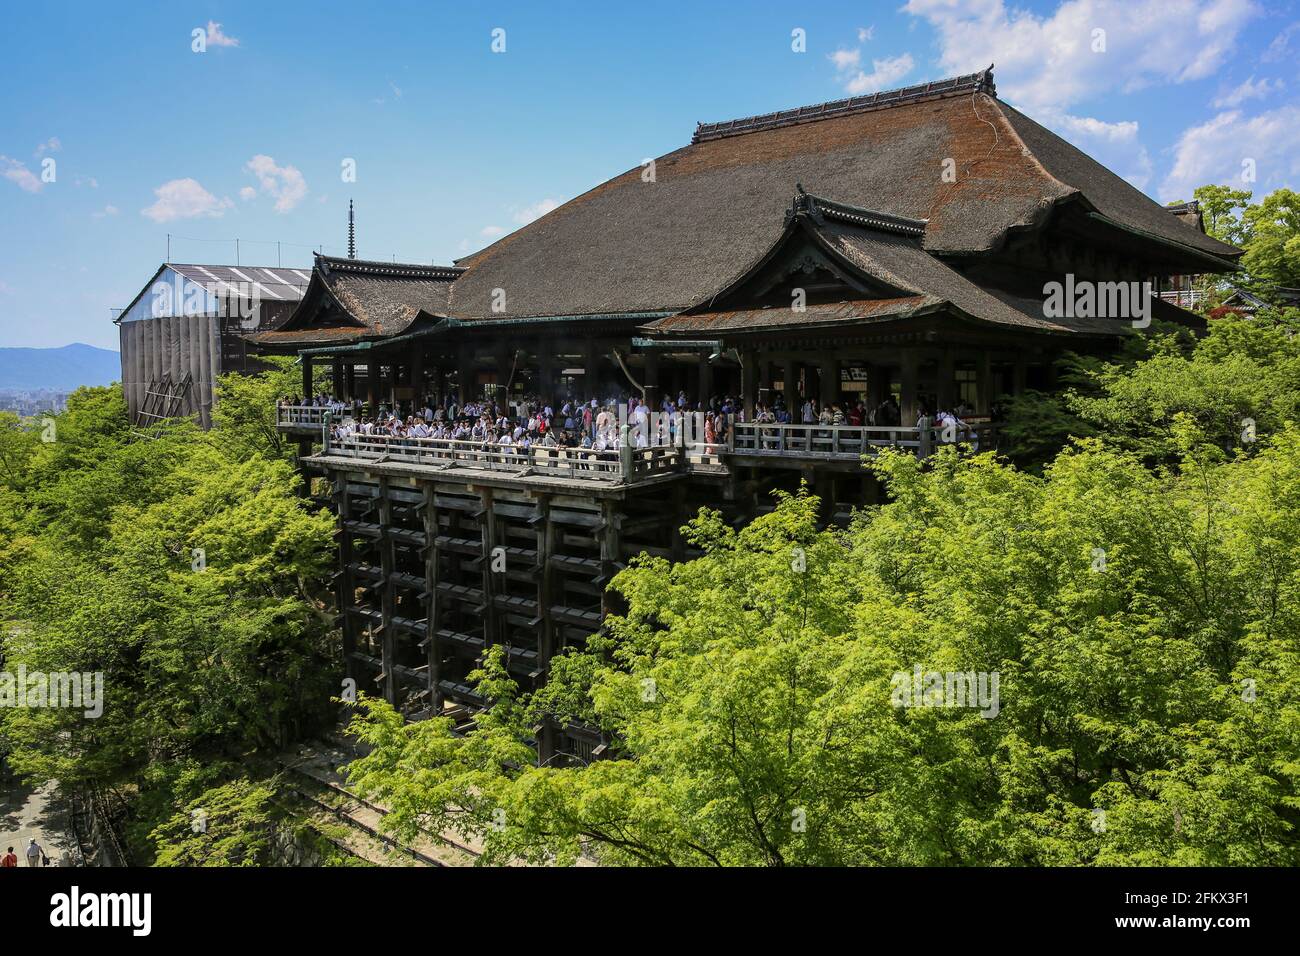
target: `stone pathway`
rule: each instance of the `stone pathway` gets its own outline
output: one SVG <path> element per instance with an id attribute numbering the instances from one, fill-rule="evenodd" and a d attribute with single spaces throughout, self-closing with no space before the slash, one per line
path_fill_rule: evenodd
<path id="1" fill-rule="evenodd" d="M 45 851 L 51 865 L 80 866 L 80 852 L 69 826 L 66 805 L 58 797 L 56 785 L 52 782 L 33 788 L 10 776 L 0 777 L 0 856 L 12 845 L 21 869 L 27 866 L 25 851 L 30 840 L 34 838 Z"/>

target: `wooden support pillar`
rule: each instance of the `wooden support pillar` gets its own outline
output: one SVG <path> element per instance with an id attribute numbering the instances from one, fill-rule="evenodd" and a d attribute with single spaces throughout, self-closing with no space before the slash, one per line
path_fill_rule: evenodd
<path id="1" fill-rule="evenodd" d="M 764 352 L 755 351 L 755 358 L 757 365 L 757 386 L 758 390 L 757 401 L 770 408 L 773 402 L 772 389 L 771 363 Z"/>
<path id="2" fill-rule="evenodd" d="M 539 367 L 538 371 L 539 391 L 544 403 L 555 405 L 555 383 L 553 346 L 548 339 L 542 339 L 539 343 L 539 350 L 538 357 Z"/>
<path id="3" fill-rule="evenodd" d="M 783 388 L 786 407 L 792 417 L 792 422 L 798 422 L 799 397 L 796 364 L 792 359 L 786 359 L 783 363 Z"/>
<path id="4" fill-rule="evenodd" d="M 496 345 L 493 351 L 494 379 L 496 386 L 494 390 L 493 399 L 499 407 L 509 407 L 509 394 L 508 385 L 512 370 L 514 351 L 507 342 L 503 341 Z"/>
<path id="5" fill-rule="evenodd" d="M 341 358 L 336 357 L 332 359 L 331 368 L 331 376 L 332 380 L 331 389 L 331 393 L 337 397 L 341 396 L 344 386 L 344 382 L 343 363 Z"/>
<path id="6" fill-rule="evenodd" d="M 349 609 L 355 600 L 355 586 L 351 569 L 354 558 L 352 533 L 346 527 L 352 513 L 351 501 L 347 489 L 347 477 L 345 473 L 335 473 L 333 491 L 340 529 L 339 542 L 339 574 L 335 591 L 336 608 L 340 616 L 342 651 L 346 676 L 356 684 L 358 677 L 355 658 L 356 646 L 356 622 Z"/>
<path id="7" fill-rule="evenodd" d="M 391 533 L 392 520 L 388 478 L 380 476 L 378 504 L 380 531 L 379 545 L 381 564 L 382 586 L 381 620 L 381 649 L 383 674 L 382 691 L 384 698 L 393 706 L 398 706 L 398 681 L 396 671 L 396 630 L 393 624 L 395 600 L 395 587 L 393 580 L 395 569 L 394 543 Z"/>
<path id="8" fill-rule="evenodd" d="M 353 400 L 357 397 L 356 388 L 356 372 L 355 363 L 349 361 L 345 367 L 343 382 L 343 390 L 342 397 L 349 401 Z"/>
<path id="9" fill-rule="evenodd" d="M 372 418 L 378 410 L 379 396 L 379 374 L 378 367 L 374 360 L 373 356 L 367 358 L 366 369 L 367 401 Z"/>
<path id="10" fill-rule="evenodd" d="M 537 633 L 538 666 L 549 677 L 550 662 L 557 648 L 556 627 L 552 613 L 554 573 L 551 558 L 555 554 L 558 530 L 551 516 L 551 501 L 548 495 L 539 495 L 537 499 L 537 524 L 536 539 L 537 561 L 537 612 L 540 623 Z M 556 731 L 550 722 L 544 722 L 537 732 L 536 741 L 538 763 L 543 766 L 554 756 Z"/>
<path id="11" fill-rule="evenodd" d="M 904 347 L 900 357 L 900 379 L 901 401 L 900 406 L 901 426 L 914 427 L 919 412 L 918 389 L 919 367 L 919 356 L 914 349 Z"/>
<path id="12" fill-rule="evenodd" d="M 710 350 L 700 350 L 699 355 L 699 376 L 697 401 L 701 408 L 708 409 L 713 390 L 713 369 L 709 360 Z"/>
<path id="13" fill-rule="evenodd" d="M 600 502 L 602 525 L 599 534 L 602 576 L 607 584 L 621 568 L 622 556 L 622 532 L 621 527 L 622 515 L 617 502 L 604 500 Z M 622 612 L 621 603 L 615 593 L 608 590 L 602 590 L 601 599 L 601 616 Z"/>
<path id="14" fill-rule="evenodd" d="M 462 346 L 458 351 L 458 379 L 457 398 L 458 404 L 462 407 L 468 402 L 477 397 L 476 377 L 473 350 L 467 346 Z"/>
<path id="15" fill-rule="evenodd" d="M 492 551 L 497 543 L 497 521 L 493 505 L 493 491 L 491 487 L 484 486 L 476 489 L 480 497 L 483 512 L 479 520 L 481 535 L 482 588 L 484 603 L 483 617 L 485 646 L 489 646 L 500 642 L 497 611 L 494 604 L 494 599 L 497 589 L 492 569 Z"/>
<path id="16" fill-rule="evenodd" d="M 312 357 L 304 354 L 301 358 L 302 380 L 303 396 L 304 400 L 310 399 L 313 393 L 313 370 Z"/>
<path id="17" fill-rule="evenodd" d="M 584 346 L 584 388 L 585 392 L 584 399 L 588 399 L 599 396 L 599 374 L 600 352 L 596 340 L 588 337 Z"/>
<path id="18" fill-rule="evenodd" d="M 838 400 L 840 385 L 839 379 L 840 371 L 838 358 L 829 354 L 823 356 L 819 364 L 820 393 L 819 398 L 821 408 L 825 408 Z"/>
<path id="19" fill-rule="evenodd" d="M 410 382 L 412 393 L 413 410 L 418 411 L 423 407 L 425 395 L 424 376 L 424 354 L 418 347 L 412 352 L 410 366 Z"/>
<path id="20" fill-rule="evenodd" d="M 1019 396 L 1025 392 L 1027 385 L 1027 363 L 1023 355 L 1018 355 L 1015 360 L 1013 368 L 1013 394 Z"/>
<path id="21" fill-rule="evenodd" d="M 425 566 L 426 618 L 424 638 L 427 669 L 427 686 L 431 711 L 435 717 L 442 712 L 443 697 L 439 684 L 441 677 L 441 650 L 437 636 L 439 628 L 440 609 L 437 590 L 440 556 L 437 540 L 439 532 L 435 487 L 432 483 L 425 483 L 422 506 L 425 541 L 424 562 Z"/>
<path id="22" fill-rule="evenodd" d="M 994 397 L 995 399 L 990 355 L 987 350 L 982 350 L 977 363 L 977 398 L 975 404 L 976 411 L 980 414 L 991 414 Z"/>
<path id="23" fill-rule="evenodd" d="M 745 421 L 750 422 L 754 421 L 757 390 L 757 373 L 758 355 L 757 351 L 751 349 L 741 353 L 741 399 L 744 411 Z"/>
<path id="24" fill-rule="evenodd" d="M 938 408 L 933 411 L 944 410 L 951 411 L 955 404 L 955 397 L 954 393 L 955 385 L 954 357 L 951 349 L 946 347 L 941 350 L 937 368 L 936 399 Z"/>

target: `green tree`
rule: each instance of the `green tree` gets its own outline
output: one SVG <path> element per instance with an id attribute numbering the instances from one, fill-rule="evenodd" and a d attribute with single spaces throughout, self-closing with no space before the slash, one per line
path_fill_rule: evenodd
<path id="1" fill-rule="evenodd" d="M 1183 454 L 1169 471 L 1150 471 L 1134 454 L 1091 440 L 1063 453 L 1040 477 L 946 448 L 928 467 L 903 454 L 885 454 L 876 464 L 893 500 L 861 514 L 848 531 L 817 530 L 815 498 L 794 495 L 738 532 L 706 511 L 689 528 L 703 557 L 680 565 L 642 557 L 614 580 L 630 606 L 584 654 L 568 653 L 541 694 L 520 694 L 491 655 L 480 677 L 494 705 L 478 729 L 458 738 L 445 718 L 407 725 L 384 703 L 365 700 L 353 728 L 373 749 L 350 768 L 354 784 L 388 802 L 396 829 L 457 827 L 486 841 L 485 860 L 572 861 L 584 852 L 606 863 L 753 865 L 1061 865 L 1104 864 L 1295 865 L 1300 737 L 1297 644 L 1300 607 L 1300 434 L 1288 426 L 1254 456 L 1230 459 L 1185 431 Z M 591 720 L 615 742 L 614 758 L 576 767 L 537 766 L 526 732 L 543 711 Z M 995 709 L 901 706 L 893 688 L 917 671 L 1000 675 Z"/>
<path id="2" fill-rule="evenodd" d="M 274 749 L 331 717 L 338 655 L 320 585 L 330 564 L 333 523 L 329 513 L 309 510 L 295 466 L 262 441 L 257 425 L 234 413 L 205 435 L 188 421 L 173 422 L 146 437 L 130 428 L 119 388 L 78 390 L 56 422 L 56 441 L 36 447 L 16 485 L 24 490 L 18 504 L 11 486 L 0 487 L 0 548 L 17 558 L 0 579 L 8 591 L 7 670 L 102 674 L 105 706 L 97 718 L 68 708 L 5 709 L 0 715 L 13 769 L 34 780 L 56 779 L 69 788 L 101 788 L 129 810 L 128 836 L 143 860 L 152 850 L 146 835 L 182 803 L 219 782 L 201 768 L 228 766 L 230 756 Z"/>

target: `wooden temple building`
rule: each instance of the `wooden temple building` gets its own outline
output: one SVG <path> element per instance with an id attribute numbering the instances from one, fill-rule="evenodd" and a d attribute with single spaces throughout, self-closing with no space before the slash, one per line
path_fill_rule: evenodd
<path id="1" fill-rule="evenodd" d="M 377 691 L 410 713 L 472 713 L 482 702 L 465 680 L 488 645 L 504 645 L 511 670 L 526 687 L 544 679 L 551 657 L 595 632 L 609 607 L 608 581 L 636 553 L 688 558 L 678 527 L 704 503 L 740 522 L 770 506 L 770 491 L 808 481 L 823 497 L 828 516 L 874 494 L 861 460 L 887 444 L 924 455 L 945 439 L 922 414 L 965 404 L 970 438 L 991 447 L 999 398 L 1053 386 L 1053 360 L 1064 351 L 1103 353 L 1143 326 L 1129 315 L 1066 317 L 1045 309 L 1045 283 L 1157 283 L 1171 276 L 1230 271 L 1239 255 L 997 98 L 991 69 L 980 74 L 697 128 L 690 144 L 605 182 L 481 251 L 446 267 L 318 257 L 299 306 L 281 326 L 249 337 L 261 350 L 301 356 L 304 396 L 328 373 L 330 391 L 370 407 L 539 394 L 553 403 L 630 394 L 657 410 L 663 397 L 732 395 L 742 408 L 724 442 L 706 448 L 697 434 L 625 444 L 614 450 L 499 449 L 466 442 L 362 436 L 331 442 L 321 408 L 281 407 L 279 427 L 299 437 L 304 466 L 329 479 L 339 522 L 338 606 L 348 667 L 363 689 Z M 798 425 L 801 404 L 862 400 L 872 409 L 891 395 L 902 412 L 894 425 Z M 541 758 L 599 756 L 602 742 L 582 727 L 538 727 Z M 796 414 L 792 424 L 755 424 L 754 411 L 779 399 Z M 1196 325 L 1197 317 L 1153 296 L 1152 317 Z"/>

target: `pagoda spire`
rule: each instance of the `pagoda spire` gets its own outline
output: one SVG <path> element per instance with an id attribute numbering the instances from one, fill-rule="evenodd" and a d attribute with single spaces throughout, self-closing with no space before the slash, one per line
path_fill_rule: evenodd
<path id="1" fill-rule="evenodd" d="M 353 202 L 350 198 L 349 203 L 348 238 L 348 259 L 356 259 L 355 238 L 355 230 Z"/>

